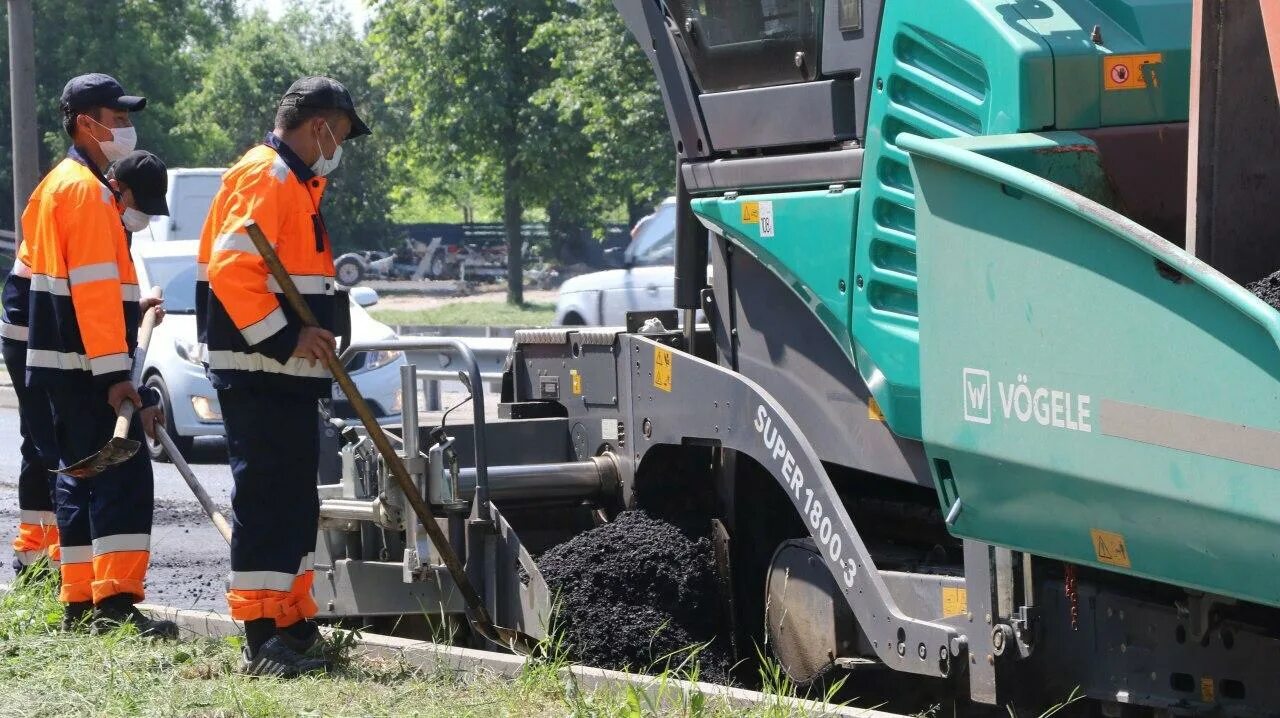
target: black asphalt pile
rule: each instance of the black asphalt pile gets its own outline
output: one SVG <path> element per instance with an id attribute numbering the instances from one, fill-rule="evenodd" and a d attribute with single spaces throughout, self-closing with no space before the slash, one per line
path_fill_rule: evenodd
<path id="1" fill-rule="evenodd" d="M 1280 270 L 1270 275 L 1247 285 L 1246 288 L 1251 292 L 1274 308 L 1280 311 Z"/>
<path id="2" fill-rule="evenodd" d="M 639 510 L 621 513 L 614 522 L 583 533 L 543 553 L 537 564 L 558 602 L 558 621 L 574 659 L 589 666 L 638 671 L 677 665 L 690 648 L 710 643 L 698 656 L 701 680 L 727 682 L 730 659 L 716 637 L 719 625 L 719 607 L 710 542 Z"/>

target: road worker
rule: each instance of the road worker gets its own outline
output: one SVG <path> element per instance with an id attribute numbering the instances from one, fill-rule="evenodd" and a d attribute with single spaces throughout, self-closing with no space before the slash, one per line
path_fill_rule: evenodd
<path id="1" fill-rule="evenodd" d="M 49 397 L 57 457 L 63 467 L 98 452 L 111 438 L 117 413 L 125 401 L 144 407 L 130 427 L 129 437 L 138 441 L 163 418 L 156 406 L 145 406 L 130 378 L 133 352 L 141 314 L 160 300 L 141 297 L 129 250 L 130 232 L 146 226 L 148 213 L 164 214 L 165 167 L 153 154 L 131 154 L 136 140 L 129 113 L 144 109 L 145 98 L 128 95 L 115 79 L 96 72 L 69 80 L 61 97 L 63 124 L 73 143 L 67 157 L 40 182 L 23 214 L 25 265 L 29 268 L 27 384 Z M 174 623 L 148 619 L 133 606 L 141 599 L 148 562 L 153 505 L 153 478 L 147 452 L 139 452 L 127 461 L 82 481 L 62 474 L 56 479 L 55 510 L 61 543 L 61 599 L 65 606 L 64 625 L 70 629 L 84 626 L 90 614 L 95 631 L 131 622 L 143 634 L 176 638 Z M 110 162 L 117 162 L 114 178 L 105 174 Z"/>
<path id="2" fill-rule="evenodd" d="M 29 244 L 24 242 L 18 248 L 15 264 L 5 281 L 2 294 L 3 310 L 0 314 L 0 349 L 18 401 L 21 463 L 18 484 L 19 523 L 16 536 L 12 544 L 15 554 L 13 565 L 18 577 L 41 565 L 56 572 L 59 558 L 58 532 L 53 503 L 55 476 L 49 469 L 58 466 L 53 441 L 52 418 L 47 398 L 42 392 L 28 387 L 26 379 L 26 359 L 28 328 L 27 315 L 31 273 L 29 265 Z"/>
<path id="3" fill-rule="evenodd" d="M 232 617 L 245 622 L 245 672 L 290 677 L 327 668 L 317 625 L 309 619 L 318 611 L 311 592 L 319 507 L 317 484 L 319 442 L 318 399 L 330 395 L 332 378 L 322 358 L 335 347 L 334 331 L 345 304 L 335 292 L 332 247 L 320 206 L 328 174 L 338 167 L 345 141 L 371 132 L 357 115 L 350 94 L 338 81 L 325 77 L 306 77 L 292 84 L 279 103 L 273 131 L 226 172 L 203 229 L 199 252 L 197 301 L 200 340 L 207 346 L 207 369 L 221 403 L 234 482 L 232 500 L 234 519 L 228 600 Z M 262 229 L 321 325 L 304 328 L 244 230 L 250 219 Z"/>

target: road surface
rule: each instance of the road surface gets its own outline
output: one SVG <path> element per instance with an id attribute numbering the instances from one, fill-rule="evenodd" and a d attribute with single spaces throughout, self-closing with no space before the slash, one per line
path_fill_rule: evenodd
<path id="1" fill-rule="evenodd" d="M 201 511 L 180 475 L 170 463 L 155 463 L 154 467 L 156 500 L 146 601 L 175 607 L 225 610 L 225 577 L 229 567 L 229 554 L 226 544 Z M 17 523 L 17 484 L 20 461 L 17 411 L 13 409 L 0 409 L 0 583 L 11 580 L 12 543 Z M 214 501 L 229 513 L 231 475 L 226 463 L 225 448 L 221 439 L 201 439 L 191 457 L 192 468 Z"/>
<path id="2" fill-rule="evenodd" d="M 183 479 L 171 463 L 153 463 L 156 502 L 152 535 L 151 562 L 147 582 L 147 602 L 174 607 L 226 611 L 225 587 L 229 564 L 229 548 L 203 513 Z M 18 416 L 16 409 L 0 407 L 0 584 L 12 579 L 12 543 L 17 523 L 17 483 L 20 466 Z M 200 438 L 188 460 L 194 472 L 213 500 L 230 520 L 231 474 L 226 462 L 225 443 L 221 438 Z M 454 382 L 442 382 L 443 404 L 450 407 L 465 397 L 453 390 L 462 386 Z M 449 416 L 449 423 L 470 423 L 470 411 L 463 408 Z M 497 417 L 497 397 L 490 391 L 486 396 L 487 417 Z M 424 412 L 420 417 L 426 426 L 438 422 L 440 413 Z"/>

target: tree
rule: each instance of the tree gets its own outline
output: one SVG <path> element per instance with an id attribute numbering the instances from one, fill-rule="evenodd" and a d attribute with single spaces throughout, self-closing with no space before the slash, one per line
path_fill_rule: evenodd
<path id="1" fill-rule="evenodd" d="M 128 90 L 148 97 L 148 108 L 136 116 L 140 147 L 154 151 L 172 166 L 189 160 L 188 148 L 169 133 L 175 119 L 177 99 L 199 79 L 195 57 L 202 49 L 223 41 L 235 15 L 235 0 L 170 0 L 161 4 L 144 0 L 122 0 L 106 3 L 87 3 L 80 0 L 42 0 L 34 4 L 38 129 L 41 138 L 40 165 L 44 172 L 60 159 L 70 142 L 61 125 L 59 99 L 64 85 L 71 76 L 97 70 L 115 76 Z M 11 120 L 7 112 L 0 113 L 0 196 L 12 196 Z M 9 87 L 7 33 L 0 33 L 0 98 L 8 103 Z M 15 220 L 10 202 L 0 200 L 0 227 L 12 227 Z M 0 7 L 6 22 L 8 9 Z"/>
<path id="2" fill-rule="evenodd" d="M 583 0 L 562 5 L 559 18 L 542 26 L 534 45 L 552 50 L 555 78 L 533 98 L 536 105 L 555 115 L 565 132 L 579 132 L 588 148 L 585 169 L 564 163 L 547 165 L 551 172 L 560 171 L 561 177 L 544 181 L 543 186 L 570 186 L 576 182 L 591 187 L 588 210 L 599 213 L 610 207 L 625 206 L 631 225 L 640 219 L 656 201 L 673 191 L 675 156 L 663 104 L 651 66 L 610 0 Z"/>
<path id="3" fill-rule="evenodd" d="M 551 81 L 551 49 L 530 44 L 539 27 L 555 16 L 558 0 L 382 0 L 375 5 L 368 39 L 381 70 L 380 79 L 391 103 L 411 108 L 406 146 L 442 176 L 453 167 L 468 167 L 502 198 L 502 213 L 508 248 L 508 303 L 523 304 L 522 219 L 530 195 L 536 194 L 530 159 L 547 139 L 539 130 L 547 125 L 544 112 L 530 100 Z"/>
<path id="4" fill-rule="evenodd" d="M 304 4 L 295 1 L 277 22 L 260 11 L 237 22 L 235 31 L 226 43 L 210 51 L 201 63 L 202 82 L 181 101 L 181 120 L 173 134 L 193 148 L 203 164 L 228 165 L 271 130 L 280 97 L 296 78 L 319 73 L 339 79 L 351 92 L 362 117 L 375 133 L 346 145 L 340 168 L 333 174 L 324 201 L 325 219 L 336 248 L 383 247 L 394 237 L 395 228 L 389 219 L 393 178 L 387 157 L 400 135 L 380 91 L 369 82 L 375 70 L 362 41 L 355 36 L 346 17 L 331 0 Z"/>

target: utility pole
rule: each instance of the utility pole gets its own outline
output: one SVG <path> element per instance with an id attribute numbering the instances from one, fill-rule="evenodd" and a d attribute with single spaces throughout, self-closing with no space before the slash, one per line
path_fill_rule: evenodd
<path id="1" fill-rule="evenodd" d="M 8 0 L 8 29 L 11 99 L 13 169 L 13 194 L 16 240 L 21 243 L 21 215 L 28 198 L 38 183 L 38 139 L 36 109 L 35 59 L 32 0 Z"/>

